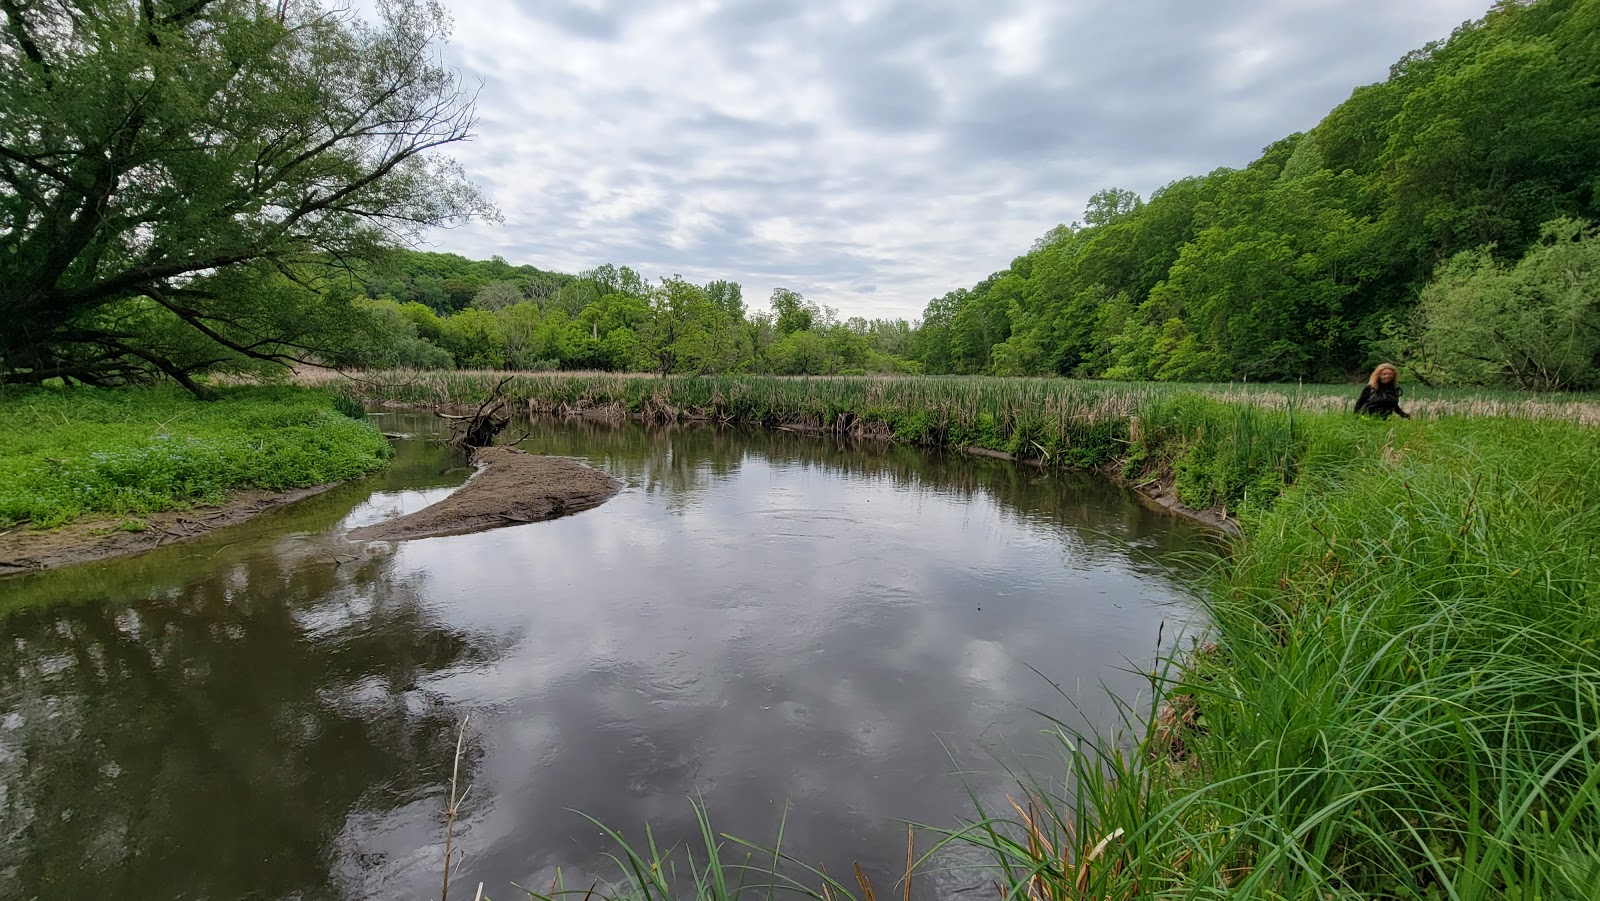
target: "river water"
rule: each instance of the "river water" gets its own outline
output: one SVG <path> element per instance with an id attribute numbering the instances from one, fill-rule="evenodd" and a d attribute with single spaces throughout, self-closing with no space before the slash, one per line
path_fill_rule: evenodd
<path id="1" fill-rule="evenodd" d="M 1136 700 L 1162 634 L 1168 646 L 1193 614 L 1191 588 L 1214 547 L 1199 528 L 1151 511 L 1106 481 L 978 459 L 779 432 L 538 421 L 524 448 L 579 458 L 616 476 L 628 487 L 604 506 L 555 521 L 391 546 L 347 543 L 342 531 L 436 502 L 469 474 L 459 458 L 424 439 L 435 423 L 418 413 L 378 414 L 383 429 L 409 433 L 389 471 L 206 538 L 131 558 L 0 581 L 0 898 L 299 899 L 438 897 L 448 789 L 459 720 L 471 715 L 458 784 L 467 791 L 453 841 L 464 854 L 450 897 L 524 898 L 511 884 L 547 889 L 559 865 L 569 886 L 614 876 L 611 841 L 578 811 L 639 839 L 648 820 L 661 847 L 698 841 L 691 800 L 706 804 L 716 829 L 770 844 L 784 821 L 784 851 L 843 876 L 858 859 L 885 896 L 903 868 L 906 820 L 948 826 L 972 811 L 967 791 L 1003 806 L 1017 767 L 1051 778 L 1062 770 L 1042 711 L 1074 725 L 1115 726 L 1114 694 Z M 956 871 L 921 878 L 917 896 L 949 895 L 977 877 Z"/>

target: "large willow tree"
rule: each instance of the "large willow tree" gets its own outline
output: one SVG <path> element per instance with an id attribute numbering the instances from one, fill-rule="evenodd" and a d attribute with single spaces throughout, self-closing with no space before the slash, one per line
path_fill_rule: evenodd
<path id="1" fill-rule="evenodd" d="M 437 57 L 449 23 L 437 2 L 384 0 L 372 22 L 305 0 L 0 0 L 0 379 L 32 383 L 56 377 L 103 385 L 169 376 L 195 390 L 192 374 L 212 368 L 335 356 L 357 314 L 345 298 L 312 284 L 320 267 L 356 263 L 431 226 L 449 224 L 488 210 L 485 202 L 440 148 L 469 137 L 474 101 Z"/>

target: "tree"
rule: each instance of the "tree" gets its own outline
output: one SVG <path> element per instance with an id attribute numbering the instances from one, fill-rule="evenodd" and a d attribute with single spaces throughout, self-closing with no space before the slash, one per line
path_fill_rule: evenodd
<path id="1" fill-rule="evenodd" d="M 724 314 L 708 298 L 704 289 L 675 276 L 663 279 L 661 285 L 653 292 L 643 341 L 657 373 L 664 375 L 677 371 L 702 371 L 714 368 L 712 339 L 714 331 Z"/>
<path id="2" fill-rule="evenodd" d="M 536 306 L 526 303 L 519 303 L 498 309 L 494 314 L 504 339 L 506 367 L 513 369 L 532 369 L 535 363 L 548 359 L 543 355 L 538 333 L 542 324 L 539 310 Z"/>
<path id="3" fill-rule="evenodd" d="M 1084 222 L 1091 227 L 1107 225 L 1126 215 L 1143 207 L 1143 202 L 1137 193 L 1124 189 L 1108 188 L 1097 192 L 1090 197 L 1085 213 Z"/>
<path id="4" fill-rule="evenodd" d="M 1132 192 L 1108 188 L 1090 198 L 1083 223 L 1053 228 L 1007 270 L 931 304 L 911 346 L 927 370 L 942 372 L 1027 372 L 1041 365 L 1060 374 L 1125 378 L 1339 378 L 1359 368 L 1365 353 L 1400 350 L 1419 296 L 1440 263 L 1461 251 L 1491 245 L 1496 264 L 1513 262 L 1538 240 L 1541 224 L 1562 216 L 1592 221 L 1600 216 L 1600 55 L 1600 4 L 1592 0 L 1498 0 L 1484 17 L 1400 60 L 1385 83 L 1360 88 L 1311 131 L 1272 142 L 1248 167 L 1173 182 L 1142 203 Z M 1572 384 L 1566 368 L 1517 362 L 1517 383 Z M 1443 342 L 1427 351 L 1438 365 L 1464 372 Z M 1481 274 L 1474 292 L 1492 280 Z M 1493 371 L 1508 366 L 1500 353 Z"/>
<path id="5" fill-rule="evenodd" d="M 773 291 L 770 301 L 778 333 L 782 336 L 786 336 L 796 331 L 809 331 L 821 316 L 821 311 L 815 303 L 808 301 L 803 295 L 788 289 L 778 288 Z"/>
<path id="6" fill-rule="evenodd" d="M 453 369 L 453 359 L 449 353 L 437 345 L 419 336 L 416 324 L 393 300 L 358 299 L 355 306 L 367 314 L 369 322 L 348 349 L 351 362 L 363 368 L 386 369 L 393 368 L 430 369 Z"/>
<path id="7" fill-rule="evenodd" d="M 338 356 L 342 325 L 357 326 L 348 297 L 321 291 L 326 271 L 372 258 L 381 247 L 417 237 L 422 229 L 493 211 L 453 162 L 432 152 L 470 135 L 474 101 L 438 61 L 434 48 L 447 32 L 446 12 L 437 0 L 380 0 L 375 24 L 306 0 L 80 0 L 72 3 L 1 0 L 0 83 L 0 316 L 0 379 L 29 383 L 60 376 L 92 383 L 134 382 L 163 373 L 198 391 L 190 374 L 230 362 L 277 363 Z M 324 300 L 319 331 L 273 311 L 283 291 L 262 285 L 275 279 L 297 283 Z M 151 333 L 209 345 L 212 352 L 175 357 Z"/>
<path id="8" fill-rule="evenodd" d="M 478 289 L 472 301 L 472 307 L 492 311 L 498 311 L 516 305 L 525 303 L 527 299 L 517 284 L 511 281 L 495 281 L 487 284 Z"/>
<path id="9" fill-rule="evenodd" d="M 742 285 L 725 279 L 709 282 L 705 289 L 707 295 L 711 302 L 724 311 L 730 320 L 736 322 L 744 317 L 746 309 L 742 296 Z"/>
<path id="10" fill-rule="evenodd" d="M 1594 224 L 1560 218 L 1545 225 L 1540 242 L 1514 267 L 1499 266 L 1488 248 L 1460 253 L 1441 269 L 1438 279 L 1424 291 L 1419 312 L 1421 322 L 1420 359 L 1413 365 L 1431 381 L 1448 384 L 1501 385 L 1535 389 L 1590 388 L 1600 386 L 1600 231 Z"/>
<path id="11" fill-rule="evenodd" d="M 501 323 L 492 312 L 476 309 L 468 309 L 443 320 L 442 345 L 463 368 L 484 369 L 502 369 L 506 363 L 507 339 Z"/>

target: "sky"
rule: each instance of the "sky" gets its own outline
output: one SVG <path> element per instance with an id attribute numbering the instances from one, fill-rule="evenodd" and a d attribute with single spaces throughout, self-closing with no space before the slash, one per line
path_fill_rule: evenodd
<path id="1" fill-rule="evenodd" d="M 632 266 L 650 279 L 677 274 L 700 284 L 720 277 L 740 282 L 752 310 L 765 309 L 773 288 L 785 287 L 848 316 L 917 318 L 930 299 L 1004 268 L 1052 226 L 1080 219 L 1089 195 L 1111 185 L 1149 194 L 1177 178 L 1247 164 L 1275 139 L 1310 128 L 1357 86 L 1382 80 L 1399 56 L 1484 13 L 1488 0 L 610 0 L 458 0 L 449 4 L 456 26 L 444 57 L 479 94 L 476 137 L 450 151 L 498 206 L 504 219 L 434 231 L 424 248 L 574 273 L 604 263 Z"/>

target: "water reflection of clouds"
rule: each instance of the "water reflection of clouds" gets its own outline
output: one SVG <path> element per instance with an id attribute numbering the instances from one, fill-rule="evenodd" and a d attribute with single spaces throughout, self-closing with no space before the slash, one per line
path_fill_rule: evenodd
<path id="1" fill-rule="evenodd" d="M 1026 663 L 1060 680 L 1092 718 L 1110 715 L 1099 680 L 1137 687 L 1115 670 L 1150 656 L 1161 621 L 1183 594 L 1158 566 L 1161 543 L 1146 549 L 1158 577 L 1129 561 L 1136 543 L 1166 527 L 1118 495 L 1070 504 L 1073 488 L 1032 474 L 1010 496 L 975 477 L 946 484 L 933 474 L 752 451 L 724 456 L 713 491 L 696 481 L 691 448 L 652 451 L 671 471 L 637 478 L 654 489 L 626 492 L 602 508 L 554 522 L 457 539 L 411 543 L 400 552 L 406 568 L 452 572 L 451 619 L 474 629 L 520 629 L 526 639 L 496 667 L 448 674 L 436 688 L 464 702 L 495 705 L 482 778 L 492 783 L 493 799 L 474 819 L 467 879 L 527 878 L 547 862 L 580 862 L 605 847 L 581 821 L 555 813 L 571 806 L 627 829 L 654 817 L 660 836 L 688 837 L 686 795 L 706 798 L 724 830 L 769 836 L 783 802 L 797 805 L 789 826 L 793 847 L 835 862 L 874 850 L 858 843 L 882 838 L 890 816 L 946 822 L 963 806 L 939 737 L 957 751 L 963 765 L 991 769 L 985 750 L 1028 756 L 1044 750 L 1030 705 L 1061 712 L 1065 702 Z M 1093 534 L 1062 525 L 1093 521 Z M 1060 500 L 1069 500 L 1066 514 L 1047 511 Z"/>
<path id="2" fill-rule="evenodd" d="M 351 530 L 389 520 L 421 510 L 443 499 L 456 490 L 452 487 L 421 490 L 376 491 L 365 501 L 356 507 L 339 525 L 340 529 Z"/>
<path id="3" fill-rule="evenodd" d="M 421 507 L 464 477 L 458 458 L 418 441 L 402 445 L 396 467 L 366 487 L 314 499 L 277 526 L 121 562 L 82 578 L 65 571 L 35 584 L 40 595 L 104 600 L 4 620 L 13 682 L 0 684 L 0 781 L 7 803 L 41 808 L 85 767 L 120 772 L 120 788 L 73 789 L 106 810 L 99 830 L 52 826 L 50 846 L 14 844 L 3 852 L 37 895 L 50 892 L 53 868 L 90 862 L 87 886 L 113 886 L 117 855 L 139 843 L 194 847 L 197 859 L 153 858 L 150 885 L 228 893 L 238 884 L 276 896 L 414 897 L 437 886 L 439 811 L 457 716 L 471 710 L 477 724 L 465 769 L 475 786 L 457 841 L 469 854 L 462 880 L 547 885 L 550 865 L 590 865 L 607 842 L 566 808 L 580 809 L 635 835 L 646 818 L 666 845 L 693 834 L 686 797 L 703 796 L 722 830 L 768 839 L 789 802 L 788 847 L 807 860 L 893 871 L 904 838 L 892 817 L 947 823 L 966 807 L 956 766 L 989 798 L 1007 786 L 988 753 L 1029 759 L 1045 750 L 1031 706 L 1063 713 L 1064 702 L 1025 663 L 1050 675 L 1100 723 L 1112 715 L 1098 681 L 1132 692 L 1140 680 L 1117 673 L 1126 658 L 1148 660 L 1160 622 L 1184 613 L 1171 552 L 1196 545 L 1194 537 L 1093 479 L 1060 478 L 991 461 L 929 456 L 903 448 L 859 449 L 808 436 L 545 426 L 534 449 L 591 460 L 631 485 L 607 505 L 569 518 L 469 536 L 363 547 L 342 541 L 340 528 Z M 226 797 L 232 819 L 171 802 L 172 816 L 131 828 L 136 812 L 184 781 L 205 797 Z M 235 858 L 217 842 L 255 848 L 272 867 Z M 87 729 L 106 747 L 68 755 Z M 84 665 L 85 655 L 117 664 L 103 673 Z M 152 666 L 125 681 L 143 656 Z"/>

